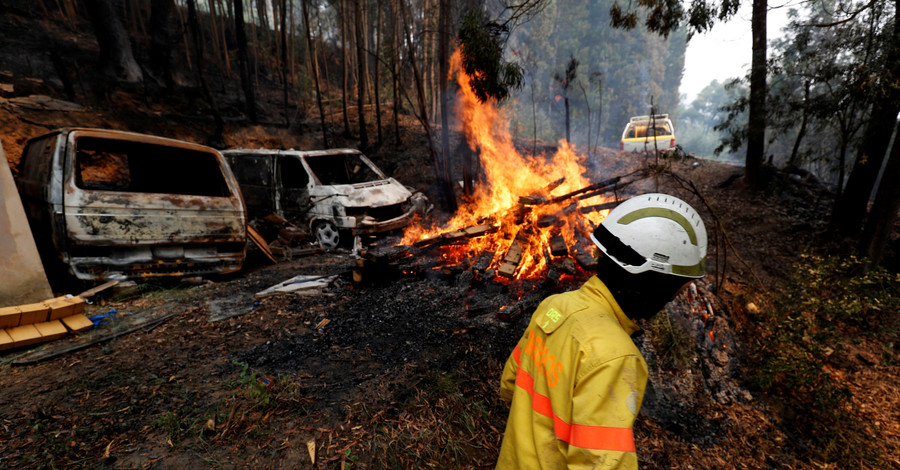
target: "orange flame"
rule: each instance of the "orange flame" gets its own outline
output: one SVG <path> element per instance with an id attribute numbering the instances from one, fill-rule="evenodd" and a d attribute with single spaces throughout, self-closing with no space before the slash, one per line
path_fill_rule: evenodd
<path id="1" fill-rule="evenodd" d="M 460 89 L 457 98 L 456 110 L 469 146 L 479 156 L 486 184 L 478 185 L 471 196 L 461 204 L 458 211 L 443 227 L 430 230 L 420 226 L 411 227 L 406 231 L 402 243 L 410 243 L 454 230 L 481 224 L 491 224 L 499 229 L 495 232 L 481 237 L 468 239 L 465 244 L 442 247 L 442 256 L 447 263 L 457 263 L 464 259 L 476 257 L 485 252 L 496 253 L 491 267 L 498 267 L 519 233 L 524 231 L 527 237 L 519 237 L 523 252 L 515 278 L 538 276 L 547 266 L 549 239 L 558 231 L 563 237 L 569 249 L 577 243 L 575 231 L 580 231 L 585 239 L 590 227 L 587 221 L 599 223 L 608 211 L 600 211 L 582 215 L 576 210 L 563 210 L 574 203 L 580 206 L 604 203 L 606 198 L 598 196 L 579 201 L 567 200 L 557 203 L 526 205 L 520 204 L 520 196 L 531 196 L 547 199 L 581 189 L 592 183 L 585 175 L 586 156 L 577 153 L 575 147 L 560 139 L 556 154 L 527 157 L 518 152 L 509 129 L 509 118 L 492 102 L 480 103 L 470 84 L 470 77 L 462 70 L 462 57 L 458 48 L 451 57 L 451 74 L 455 76 Z M 554 188 L 550 184 L 564 178 L 563 182 Z M 549 218 L 549 222 L 537 223 Z"/>

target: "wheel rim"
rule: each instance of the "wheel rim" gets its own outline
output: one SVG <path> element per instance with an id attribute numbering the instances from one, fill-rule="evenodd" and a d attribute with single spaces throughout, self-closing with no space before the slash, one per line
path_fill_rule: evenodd
<path id="1" fill-rule="evenodd" d="M 316 238 L 321 248 L 328 250 L 332 250 L 338 247 L 340 240 L 340 235 L 336 227 L 331 222 L 323 222 L 316 227 Z"/>

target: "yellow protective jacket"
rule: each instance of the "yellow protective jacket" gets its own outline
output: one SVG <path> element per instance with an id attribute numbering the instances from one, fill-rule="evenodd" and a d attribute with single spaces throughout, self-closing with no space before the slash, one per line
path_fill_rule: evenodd
<path id="1" fill-rule="evenodd" d="M 497 469 L 638 468 L 632 427 L 644 395 L 648 374 L 647 365 L 630 336 L 639 329 L 623 312 L 605 285 L 596 277 L 591 277 L 580 289 L 548 297 L 539 305 L 522 337 L 507 361 L 502 375 L 500 394 L 511 406 L 497 465 Z"/>

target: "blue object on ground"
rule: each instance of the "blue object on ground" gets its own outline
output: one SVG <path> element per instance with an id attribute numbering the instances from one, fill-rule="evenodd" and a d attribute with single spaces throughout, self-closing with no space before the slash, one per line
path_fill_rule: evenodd
<path id="1" fill-rule="evenodd" d="M 87 318 L 94 323 L 94 327 L 96 327 L 114 319 L 118 309 L 110 309 L 109 311 L 103 314 L 95 315 Z"/>

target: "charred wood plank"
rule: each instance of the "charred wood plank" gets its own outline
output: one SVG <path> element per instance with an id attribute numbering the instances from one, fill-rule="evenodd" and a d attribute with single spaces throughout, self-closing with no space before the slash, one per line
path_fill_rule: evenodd
<path id="1" fill-rule="evenodd" d="M 413 243 L 413 247 L 420 248 L 435 245 L 444 245 L 467 238 L 473 238 L 497 231 L 499 228 L 491 224 L 482 224 L 445 232 L 430 238 L 418 240 Z"/>
<path id="2" fill-rule="evenodd" d="M 595 205 L 587 206 L 580 208 L 579 210 L 582 214 L 615 208 L 615 207 L 619 205 L 623 201 L 612 201 L 614 202 L 609 202 Z"/>
<path id="3" fill-rule="evenodd" d="M 590 253 L 579 245 L 573 248 L 571 255 L 580 266 L 585 270 L 592 270 L 596 269 L 597 264 L 595 259 L 592 253 Z"/>
<path id="4" fill-rule="evenodd" d="M 559 202 L 568 199 L 572 198 L 581 194 L 599 190 L 618 183 L 622 178 L 620 175 L 588 186 L 548 200 L 548 202 L 553 203 Z"/>
<path id="5" fill-rule="evenodd" d="M 516 236 L 505 255 L 501 264 L 498 270 L 498 274 L 508 278 L 512 278 L 523 257 L 525 247 L 527 243 L 527 237 L 523 231 L 520 231 Z"/>
<path id="6" fill-rule="evenodd" d="M 551 255 L 555 257 L 568 256 L 568 248 L 563 237 L 560 233 L 556 233 L 550 237 L 549 243 Z"/>
<path id="7" fill-rule="evenodd" d="M 514 304 L 499 311 L 497 315 L 497 319 L 513 322 L 515 321 L 525 313 L 530 313 L 535 310 L 545 296 L 544 291 L 538 290 L 528 294 L 520 299 Z"/>
<path id="8" fill-rule="evenodd" d="M 553 215 L 546 215 L 539 218 L 536 223 L 537 227 L 542 228 L 547 228 L 559 224 L 559 218 Z"/>

